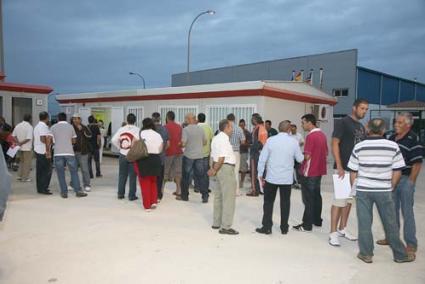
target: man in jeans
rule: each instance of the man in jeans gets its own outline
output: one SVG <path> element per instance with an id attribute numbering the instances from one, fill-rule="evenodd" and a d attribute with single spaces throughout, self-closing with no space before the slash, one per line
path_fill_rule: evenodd
<path id="1" fill-rule="evenodd" d="M 423 156 L 423 148 L 417 136 L 411 129 L 413 122 L 413 118 L 411 113 L 404 112 L 399 114 L 396 118 L 394 126 L 395 130 L 395 134 L 390 137 L 390 140 L 395 141 L 399 146 L 406 166 L 402 171 L 402 175 L 399 183 L 396 187 L 393 193 L 393 197 L 395 204 L 397 223 L 400 227 L 400 208 L 404 220 L 403 229 L 404 240 L 407 245 L 407 250 L 412 253 L 416 253 L 417 249 L 416 227 L 415 222 L 413 206 L 414 204 L 414 196 L 416 180 L 421 168 Z M 388 241 L 386 239 L 376 242 L 380 245 L 389 245 Z"/>
<path id="2" fill-rule="evenodd" d="M 119 158 L 119 168 L 118 191 L 118 199 L 124 199 L 125 195 L 125 189 L 128 177 L 129 179 L 129 192 L 128 199 L 131 201 L 137 200 L 136 191 L 137 187 L 136 180 L 136 175 L 133 164 L 126 159 L 126 155 L 127 155 L 134 140 L 138 140 L 139 138 L 140 128 L 134 125 L 136 122 L 136 117 L 133 113 L 127 114 L 127 124 L 119 129 L 114 135 L 111 140 L 111 142 L 117 149 L 118 147 L 120 153 Z"/>
<path id="3" fill-rule="evenodd" d="M 185 118 L 186 123 L 188 123 L 187 127 L 183 128 L 181 145 L 184 147 L 183 162 L 183 176 L 181 184 L 181 196 L 177 196 L 176 199 L 186 201 L 188 201 L 189 192 L 190 174 L 192 170 L 195 184 L 199 185 L 203 203 L 207 203 L 209 195 L 208 192 L 208 186 L 205 182 L 205 179 L 201 176 L 204 174 L 203 169 L 203 147 L 207 141 L 203 130 L 197 123 L 194 114 L 188 113 Z"/>
<path id="4" fill-rule="evenodd" d="M 81 124 L 81 118 L 79 113 L 75 113 L 72 118 L 72 124 L 77 135 L 76 142 L 74 145 L 74 151 L 78 166 L 81 170 L 82 178 L 83 182 L 84 190 L 88 192 L 91 190 L 90 177 L 88 159 L 90 138 L 92 137 L 91 132 L 86 125 Z"/>
<path id="5" fill-rule="evenodd" d="M 210 155 L 211 149 L 211 141 L 213 137 L 213 132 L 210 126 L 205 122 L 206 120 L 206 116 L 204 113 L 200 113 L 197 115 L 198 121 L 198 125 L 203 129 L 206 141 L 206 145 L 205 143 L 202 150 L 203 154 L 202 162 L 203 166 L 203 172 L 201 176 L 202 180 L 204 180 L 200 183 L 205 185 L 204 186 L 208 189 L 209 189 L 209 178 L 207 174 L 207 173 L 209 169 Z"/>
<path id="6" fill-rule="evenodd" d="M 328 153 L 327 141 L 326 136 L 316 125 L 316 119 L 314 115 L 310 114 L 307 114 L 302 117 L 302 126 L 305 131 L 310 133 L 305 138 L 304 156 L 304 160 L 301 166 L 302 178 L 302 198 L 305 208 L 302 223 L 292 228 L 302 232 L 306 232 L 312 231 L 313 224 L 317 226 L 322 226 L 322 220 L 321 216 L 322 208 L 322 199 L 320 190 L 322 176 L 326 175 L 327 171 L 327 166 L 326 162 Z"/>
<path id="7" fill-rule="evenodd" d="M 51 131 L 53 136 L 55 148 L 54 155 L 55 166 L 61 192 L 62 198 L 67 198 L 68 194 L 67 185 L 65 177 L 65 166 L 66 164 L 70 172 L 72 185 L 77 197 L 84 197 L 88 195 L 81 190 L 78 174 L 77 162 L 72 145 L 76 142 L 77 136 L 74 129 L 66 120 L 67 118 L 64 112 L 58 114 L 58 123 L 52 126 Z"/>
<path id="8" fill-rule="evenodd" d="M 280 201 L 281 223 L 280 229 L 282 234 L 288 234 L 288 223 L 290 208 L 290 202 L 291 188 L 293 181 L 293 174 L 294 160 L 300 163 L 304 159 L 297 141 L 289 136 L 290 122 L 286 121 L 282 121 L 279 125 L 279 134 L 269 138 L 262 149 L 259 159 L 258 166 L 258 179 L 263 183 L 264 189 L 264 198 L 262 226 L 255 231 L 262 234 L 272 234 L 272 223 L 273 207 L 278 187 L 279 189 Z M 266 168 L 266 174 L 265 179 L 262 177 Z"/>
<path id="9" fill-rule="evenodd" d="M 408 253 L 399 236 L 399 230 L 396 219 L 394 202 L 392 198 L 392 190 L 399 182 L 401 175 L 401 171 L 405 165 L 403 158 L 397 143 L 387 140 L 383 137 L 385 130 L 385 123 L 383 119 L 376 118 L 368 122 L 368 137 L 363 141 L 355 145 L 347 166 L 350 172 L 350 181 L 352 185 L 356 183 L 356 204 L 358 223 L 359 237 L 358 242 L 360 251 L 356 257 L 367 263 L 372 263 L 373 251 L 373 237 L 372 233 L 373 209 L 374 202 L 376 205 L 389 243 L 392 249 L 394 261 L 398 263 L 414 261 L 416 255 Z"/>
<path id="10" fill-rule="evenodd" d="M 162 200 L 163 196 L 164 184 L 164 176 L 165 156 L 166 150 L 170 145 L 168 130 L 161 124 L 161 120 L 160 113 L 156 112 L 152 113 L 152 119 L 155 125 L 155 131 L 160 134 L 163 141 L 163 145 L 162 150 L 160 154 L 161 162 L 161 175 L 157 177 L 157 185 L 158 197 L 158 201 Z"/>
<path id="11" fill-rule="evenodd" d="M 96 177 L 102 177 L 100 166 L 100 159 L 99 154 L 100 154 L 99 150 L 101 145 L 101 139 L 102 139 L 99 127 L 96 120 L 95 119 L 92 115 L 88 117 L 89 126 L 88 124 L 88 126 L 92 134 L 89 141 L 90 141 L 90 150 L 88 154 L 88 162 L 90 178 L 93 178 L 92 164 L 92 160 L 96 161 L 95 162 L 96 173 Z"/>
<path id="12" fill-rule="evenodd" d="M 47 112 L 44 111 L 39 113 L 39 121 L 34 130 L 34 150 L 36 157 L 36 180 L 37 192 L 40 194 L 50 195 L 52 194 L 49 188 L 52 172 L 51 150 L 52 140 L 52 135 L 48 126 L 47 125 L 49 121 L 49 116 Z"/>

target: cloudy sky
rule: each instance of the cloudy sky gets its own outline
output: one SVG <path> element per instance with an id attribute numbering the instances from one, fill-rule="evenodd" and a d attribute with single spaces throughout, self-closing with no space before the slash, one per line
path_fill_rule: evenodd
<path id="1" fill-rule="evenodd" d="M 192 70 L 196 70 L 354 48 L 359 48 L 359 65 L 411 79 L 415 77 L 425 83 L 425 0 L 400 1 L 396 0 L 317 0 L 303 1 L 275 0 L 218 0 L 210 1 L 188 0 L 181 1 L 147 0 L 71 0 L 3 0 L 3 12 L 5 64 L 7 81 L 50 85 L 58 93 L 67 93 L 141 88 L 141 82 L 137 77 L 128 75 L 129 71 L 138 72 L 145 76 L 147 87 L 162 87 L 171 85 L 171 74 L 184 72 L 186 68 L 187 34 L 191 22 L 198 13 L 210 9 L 216 10 L 217 14 L 202 16 L 196 23 L 192 32 Z"/>

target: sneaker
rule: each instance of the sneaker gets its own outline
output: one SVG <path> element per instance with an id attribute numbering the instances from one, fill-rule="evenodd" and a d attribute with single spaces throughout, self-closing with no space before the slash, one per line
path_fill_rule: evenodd
<path id="1" fill-rule="evenodd" d="M 340 243 L 338 237 L 339 237 L 338 232 L 332 232 L 329 236 L 329 243 L 331 246 L 335 246 L 339 247 L 340 245 Z"/>
<path id="2" fill-rule="evenodd" d="M 68 186 L 67 189 L 69 191 L 74 191 L 74 188 L 72 186 Z"/>
<path id="3" fill-rule="evenodd" d="M 347 239 L 348 240 L 353 241 L 357 241 L 357 237 L 356 237 L 349 232 L 348 230 L 344 229 L 342 230 L 337 230 L 338 235 L 339 237 L 343 237 Z"/>
<path id="4" fill-rule="evenodd" d="M 61 197 L 65 199 L 68 198 L 68 194 L 66 193 L 61 193 Z"/>
<path id="5" fill-rule="evenodd" d="M 389 245 L 389 242 L 385 239 L 380 240 L 376 241 L 376 244 L 381 245 Z"/>
<path id="6" fill-rule="evenodd" d="M 32 182 L 32 179 L 31 178 L 27 178 L 25 179 L 21 179 L 23 183 L 24 182 Z"/>
<path id="7" fill-rule="evenodd" d="M 372 256 L 367 256 L 361 255 L 359 252 L 357 255 L 357 259 L 358 258 L 366 263 L 368 263 L 369 264 L 373 262 L 372 260 Z"/>
<path id="8" fill-rule="evenodd" d="M 413 262 L 414 261 L 416 257 L 415 254 L 408 254 L 406 258 L 402 259 L 394 259 L 394 262 L 399 263 Z"/>
<path id="9" fill-rule="evenodd" d="M 312 232 L 311 228 L 310 230 L 305 229 L 303 226 L 303 224 L 298 224 L 300 225 L 293 226 L 293 229 L 301 232 Z"/>
<path id="10" fill-rule="evenodd" d="M 155 203 L 151 205 L 151 209 L 156 209 L 157 208 L 157 204 Z"/>
<path id="11" fill-rule="evenodd" d="M 416 253 L 417 251 L 417 247 L 412 246 L 408 245 L 407 244 L 406 251 L 408 253 Z"/>
<path id="12" fill-rule="evenodd" d="M 91 187 L 89 186 L 85 186 L 84 189 L 86 192 L 90 192 L 91 191 Z"/>

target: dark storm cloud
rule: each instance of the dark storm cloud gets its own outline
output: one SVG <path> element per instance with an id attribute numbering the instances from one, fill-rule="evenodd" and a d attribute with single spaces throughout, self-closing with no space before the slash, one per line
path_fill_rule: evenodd
<path id="1" fill-rule="evenodd" d="M 404 2 L 394 0 L 386 1 L 280 1 L 276 0 L 260 1 L 225 0 L 207 1 L 103 1 L 5 0 L 3 10 L 6 73 L 9 81 L 46 84 L 51 85 L 57 92 L 72 92 L 140 88 L 140 80 L 136 77 L 127 75 L 129 71 L 139 72 L 145 76 L 148 87 L 169 86 L 172 73 L 185 72 L 186 64 L 187 32 L 192 20 L 197 13 L 209 9 L 217 10 L 217 15 L 201 17 L 194 27 L 192 35 L 192 70 L 209 68 L 354 48 L 359 48 L 359 65 L 410 78 L 418 77 L 420 81 L 425 81 L 425 5 L 423 0 Z"/>

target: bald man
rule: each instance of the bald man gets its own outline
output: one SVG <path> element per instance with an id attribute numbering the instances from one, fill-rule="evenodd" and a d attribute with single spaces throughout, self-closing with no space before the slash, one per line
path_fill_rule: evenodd
<path id="1" fill-rule="evenodd" d="M 197 123 L 195 115 L 189 112 L 185 117 L 185 121 L 188 125 L 183 129 L 181 146 L 184 147 L 182 171 L 181 196 L 176 197 L 177 200 L 188 201 L 189 195 L 190 174 L 192 170 L 195 184 L 199 185 L 203 203 L 207 203 L 209 195 L 208 190 L 208 185 L 205 181 L 206 179 L 202 177 L 208 173 L 204 172 L 203 159 L 204 156 L 203 151 L 203 146 L 206 145 L 207 141 L 204 131 Z"/>

